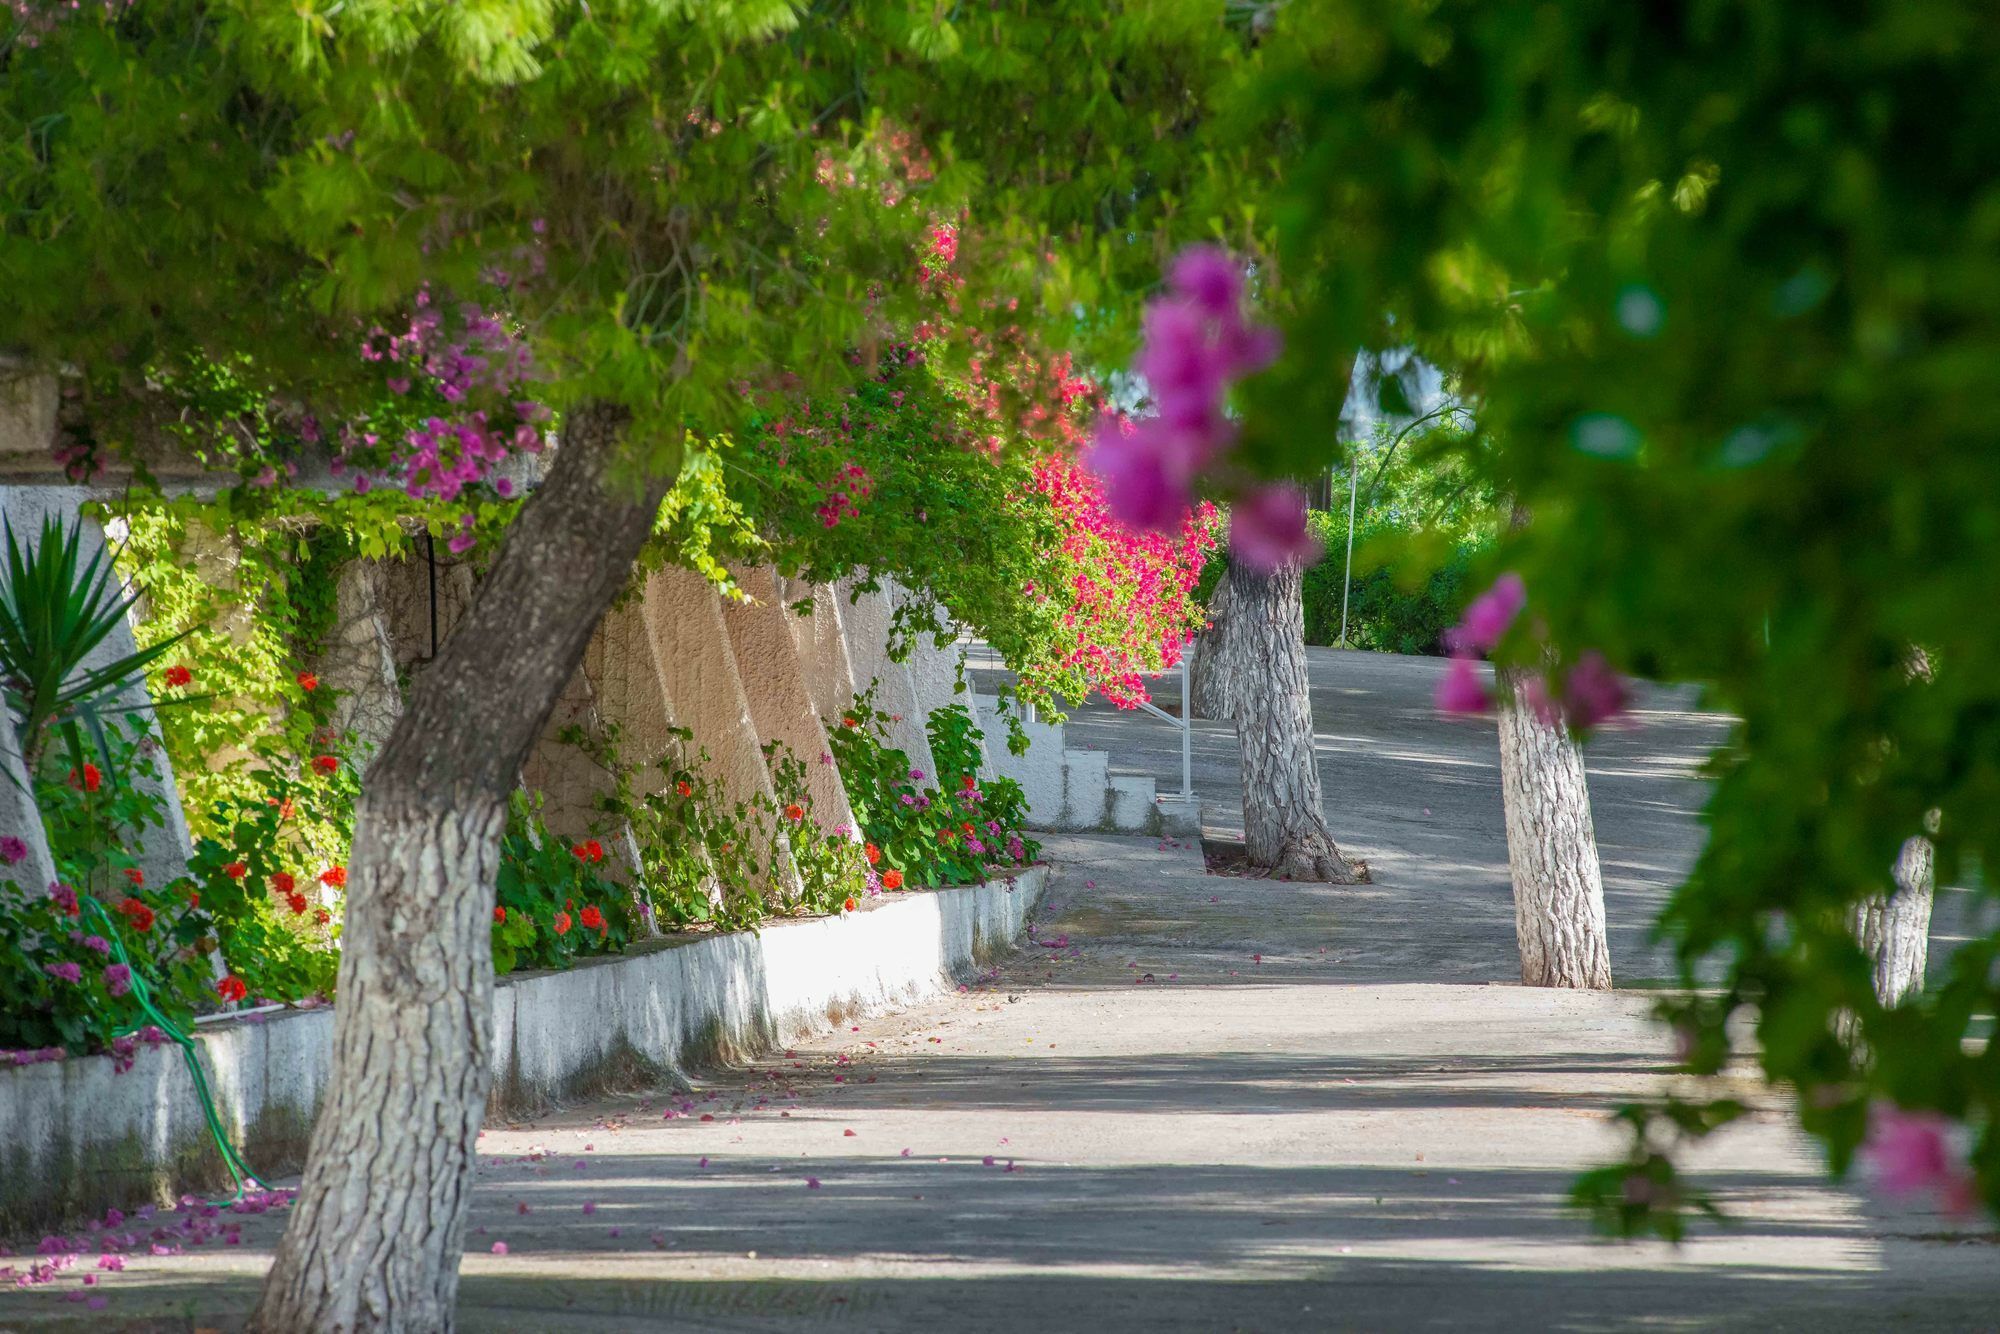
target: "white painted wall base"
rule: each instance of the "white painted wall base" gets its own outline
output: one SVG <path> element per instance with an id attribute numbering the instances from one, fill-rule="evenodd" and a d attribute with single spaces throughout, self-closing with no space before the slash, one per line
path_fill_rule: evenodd
<path id="1" fill-rule="evenodd" d="M 495 1087 L 488 1114 L 496 1118 L 531 1114 L 561 1099 L 611 1087 L 638 1087 L 673 1079 L 686 1069 L 791 1042 L 858 1015 L 910 1004 L 946 990 L 969 965 L 1012 947 L 1046 885 L 1047 869 L 1038 865 L 1004 882 L 887 896 L 848 916 L 773 923 L 760 932 L 667 939 L 566 971 L 502 978 L 495 999 Z M 219 1183 L 221 1172 L 177 1047 L 142 1048 L 132 1069 L 121 1076 L 104 1055 L 0 1070 L 0 1231 L 31 1230 Z M 331 1072 L 333 1011 L 276 1012 L 200 1026 L 199 1041 L 222 1119 L 251 1166 L 275 1176 L 297 1169 Z"/>

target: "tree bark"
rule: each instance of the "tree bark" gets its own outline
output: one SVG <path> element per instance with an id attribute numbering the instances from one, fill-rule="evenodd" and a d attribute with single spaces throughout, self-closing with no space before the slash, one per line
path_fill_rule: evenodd
<path id="1" fill-rule="evenodd" d="M 667 482 L 650 479 L 643 493 L 611 477 L 628 419 L 622 409 L 593 403 L 569 413 L 550 474 L 524 506 L 464 617 L 413 690 L 408 705 L 373 763 L 357 811 L 335 1019 L 333 1079 L 310 1142 L 304 1179 L 250 1328 L 272 1334 L 312 1331 L 451 1330 L 473 1155 L 491 1077 L 491 909 L 506 802 L 528 753 L 651 527 Z"/>
<path id="2" fill-rule="evenodd" d="M 1198 635 L 1190 652 L 1189 667 L 1190 715 L 1222 721 L 1233 720 L 1239 686 L 1245 670 L 1244 636 L 1236 632 L 1239 624 L 1233 613 L 1233 580 L 1227 568 L 1212 593 L 1208 609 L 1210 625 Z"/>
<path id="3" fill-rule="evenodd" d="M 1367 882 L 1367 865 L 1343 857 L 1326 825 L 1313 729 L 1303 633 L 1302 570 L 1295 565 L 1267 575 L 1230 561 L 1232 639 L 1248 665 L 1235 675 L 1235 716 L 1243 769 L 1243 805 L 1248 862 L 1279 877 L 1347 884 Z"/>
<path id="4" fill-rule="evenodd" d="M 1543 721 L 1526 694 L 1535 674 L 1519 668 L 1498 668 L 1500 753 L 1510 873 L 1514 896 L 1522 980 L 1525 985 L 1609 990 L 1612 982 L 1601 878 L 1581 748 L 1560 721 Z"/>
<path id="5" fill-rule="evenodd" d="M 1885 1008 L 1894 1006 L 1909 995 L 1922 989 L 1927 964 L 1928 942 L 1934 897 L 1934 849 L 1929 837 L 1913 836 L 1903 843 L 1892 871 L 1895 888 L 1889 895 L 1871 897 L 1854 908 L 1855 937 L 1873 962 L 1874 993 Z"/>

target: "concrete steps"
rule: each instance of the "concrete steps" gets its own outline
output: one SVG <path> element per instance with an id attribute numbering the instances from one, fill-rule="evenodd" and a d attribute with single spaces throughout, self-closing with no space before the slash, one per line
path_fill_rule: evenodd
<path id="1" fill-rule="evenodd" d="M 1005 744 L 1008 725 L 996 696 L 975 693 L 973 697 L 979 722 L 988 735 L 988 753 L 995 772 L 1020 784 L 1028 801 L 1030 827 L 1045 830 L 1197 835 L 1200 831 L 1200 802 L 1157 793 L 1155 780 L 1149 775 L 1115 771 L 1106 751 L 1067 746 L 1062 725 L 1031 718 L 1021 724 L 1030 741 L 1026 754 L 1014 755 Z"/>

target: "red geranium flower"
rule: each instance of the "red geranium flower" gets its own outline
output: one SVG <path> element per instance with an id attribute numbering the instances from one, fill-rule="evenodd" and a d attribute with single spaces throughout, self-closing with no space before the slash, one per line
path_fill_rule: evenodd
<path id="1" fill-rule="evenodd" d="M 553 921 L 554 932 L 559 936 L 565 935 L 571 929 L 572 921 L 568 912 L 564 911 L 556 914 Z"/>
<path id="2" fill-rule="evenodd" d="M 319 684 L 317 676 L 310 672 L 299 672 L 296 678 L 298 685 L 304 690 L 308 692 L 316 690 Z"/>
<path id="3" fill-rule="evenodd" d="M 85 762 L 82 768 L 82 775 L 80 780 L 76 769 L 69 770 L 68 781 L 71 786 L 90 793 L 95 793 L 100 789 L 102 780 L 101 771 L 93 763 Z"/>
<path id="4" fill-rule="evenodd" d="M 347 880 L 347 868 L 343 866 L 333 866 L 321 874 L 319 878 L 322 883 L 330 887 L 340 888 L 345 887 Z"/>
<path id="5" fill-rule="evenodd" d="M 295 878 L 289 873 L 279 872 L 271 875 L 271 885 L 274 892 L 282 894 L 291 894 L 296 888 Z"/>
<path id="6" fill-rule="evenodd" d="M 676 790 L 679 796 L 686 798 L 691 796 L 693 792 L 693 787 L 687 780 L 681 780 L 676 783 Z"/>
<path id="7" fill-rule="evenodd" d="M 864 854 L 868 863 L 872 865 L 879 864 L 881 854 L 879 848 L 871 842 L 864 846 Z"/>
<path id="8" fill-rule="evenodd" d="M 507 918 L 507 913 L 504 905 L 496 905 L 493 912 L 493 920 L 497 923 L 504 924 Z"/>
<path id="9" fill-rule="evenodd" d="M 134 887 L 143 887 L 145 880 L 143 871 L 138 868 L 126 868 L 123 874 Z"/>
<path id="10" fill-rule="evenodd" d="M 970 790 L 976 787 L 976 778 L 972 775 L 968 774 L 963 776 L 961 781 L 963 789 Z"/>
<path id="11" fill-rule="evenodd" d="M 303 915 L 307 910 L 309 903 L 305 896 L 296 892 L 287 897 L 288 906 L 294 915 Z"/>
<path id="12" fill-rule="evenodd" d="M 842 720 L 842 727 L 852 729 L 858 727 L 858 722 L 856 718 L 852 716 L 844 716 Z"/>
<path id="13" fill-rule="evenodd" d="M 127 897 L 118 904 L 118 911 L 127 917 L 129 926 L 135 931 L 141 933 L 148 932 L 154 923 L 155 917 L 154 911 L 142 901 L 134 897 Z"/>
<path id="14" fill-rule="evenodd" d="M 317 923 L 324 925 L 330 922 L 331 917 L 330 910 L 323 908 L 319 908 L 315 914 L 315 919 Z"/>
<path id="15" fill-rule="evenodd" d="M 957 836 L 957 831 L 949 828 L 942 828 L 937 831 L 937 838 L 943 842 L 952 842 Z"/>
<path id="16" fill-rule="evenodd" d="M 784 810 L 784 814 L 787 819 L 796 823 L 802 821 L 804 817 L 804 810 L 798 803 L 787 804 Z"/>
<path id="17" fill-rule="evenodd" d="M 164 683 L 170 687 L 183 687 L 191 683 L 192 677 L 191 669 L 184 665 L 177 664 L 167 668 L 164 674 Z"/>
<path id="18" fill-rule="evenodd" d="M 241 1001 L 247 994 L 247 987 L 240 979 L 233 975 L 228 975 L 216 984 L 216 992 L 223 1001 L 232 1003 Z"/>
<path id="19" fill-rule="evenodd" d="M 594 905 L 587 905 L 583 910 L 580 916 L 581 925 L 589 929 L 601 931 L 607 929 L 607 923 L 599 908 Z"/>
<path id="20" fill-rule="evenodd" d="M 225 865 L 222 869 L 226 877 L 236 880 L 240 880 L 247 876 L 248 870 L 247 865 L 241 862 L 232 862 Z"/>
<path id="21" fill-rule="evenodd" d="M 314 769 L 323 774 L 331 775 L 337 771 L 339 764 L 337 758 L 331 755 L 318 755 L 312 762 Z"/>
<path id="22" fill-rule="evenodd" d="M 848 896 L 844 902 L 843 910 L 848 913 L 852 913 L 858 910 L 858 904 L 856 899 L 852 896 Z"/>
<path id="23" fill-rule="evenodd" d="M 895 869 L 890 869 L 882 874 L 882 883 L 885 889 L 894 890 L 900 889 L 904 882 L 904 878 L 901 872 Z"/>
<path id="24" fill-rule="evenodd" d="M 571 853 L 580 861 L 589 863 L 602 862 L 604 854 L 601 843 L 597 840 L 593 839 L 586 842 L 571 846 Z"/>

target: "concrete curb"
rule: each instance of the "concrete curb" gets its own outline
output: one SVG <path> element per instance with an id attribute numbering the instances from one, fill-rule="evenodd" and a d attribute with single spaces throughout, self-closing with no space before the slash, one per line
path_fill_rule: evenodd
<path id="1" fill-rule="evenodd" d="M 1012 947 L 1047 885 L 1048 868 L 1035 865 L 1004 881 L 886 896 L 848 916 L 777 922 L 760 931 L 668 938 L 564 971 L 513 975 L 500 981 L 495 998 L 494 1084 L 488 1119 L 523 1118 L 566 1098 L 674 1079 L 681 1071 L 794 1041 L 862 1014 L 908 1005 L 945 991 L 964 970 Z M 177 1047 L 142 1048 L 129 1072 L 117 1074 L 108 1055 L 0 1069 L 0 1234 L 35 1230 L 225 1182 Z M 275 1177 L 298 1170 L 331 1071 L 333 1012 L 322 1010 L 276 1012 L 201 1026 L 198 1041 L 224 1124 L 250 1164 Z"/>

